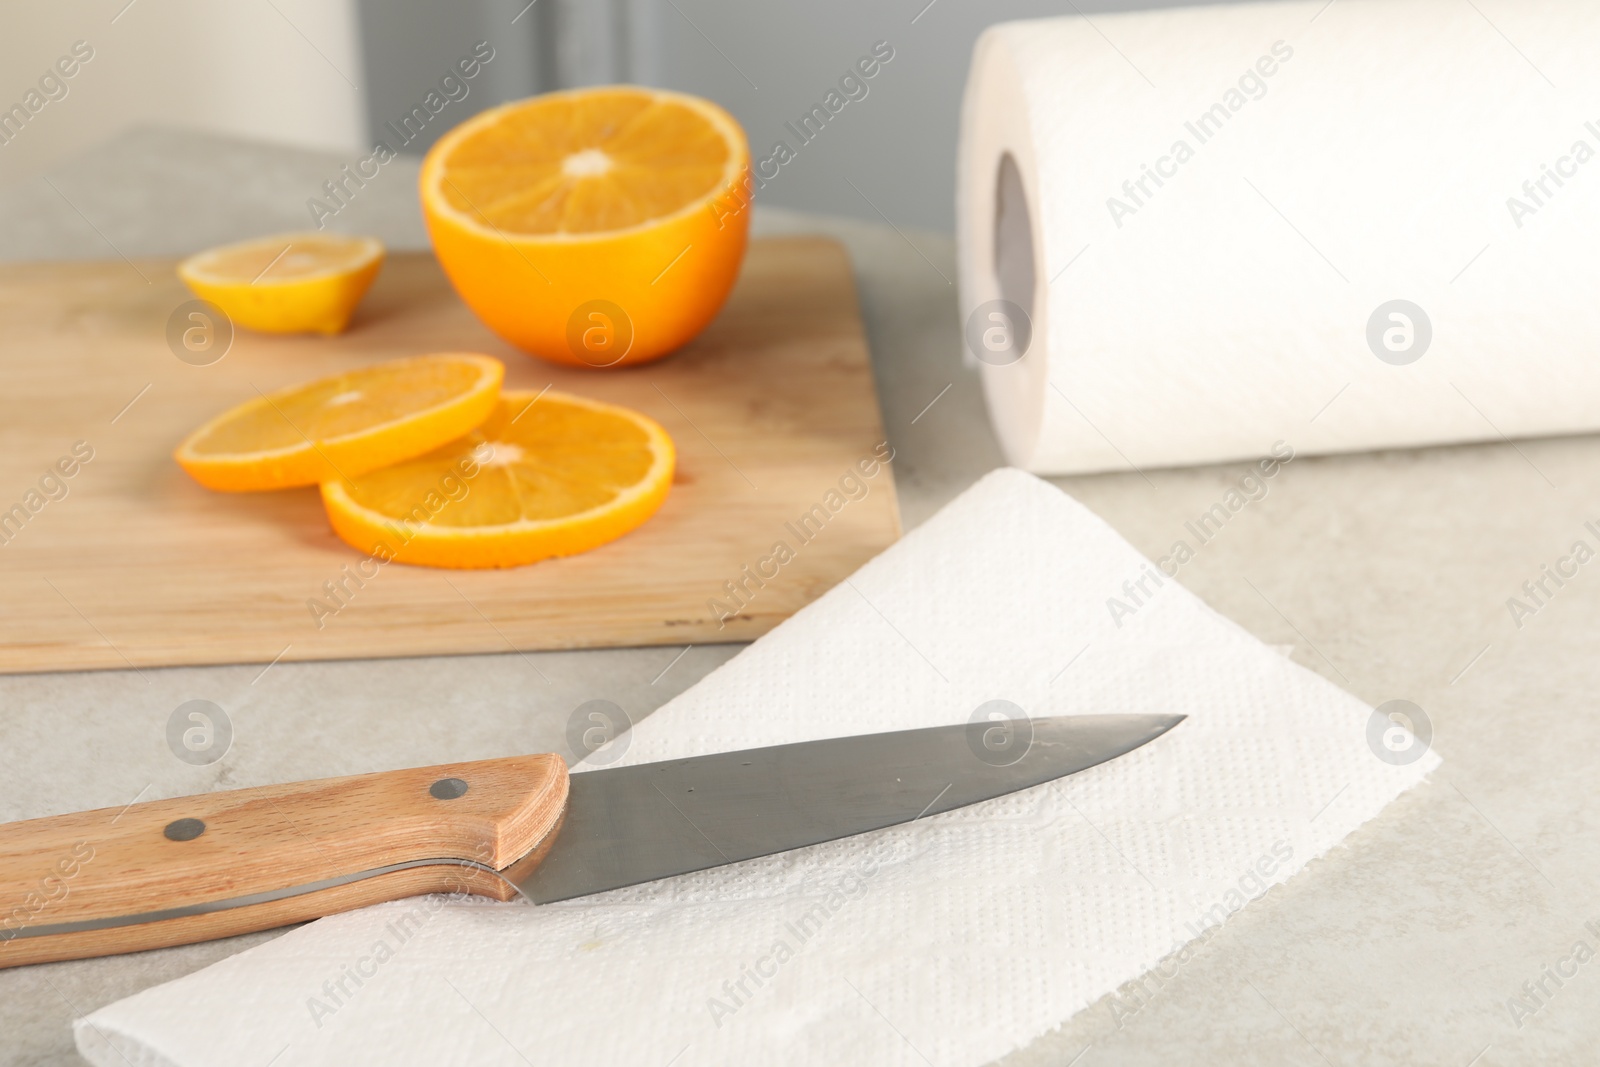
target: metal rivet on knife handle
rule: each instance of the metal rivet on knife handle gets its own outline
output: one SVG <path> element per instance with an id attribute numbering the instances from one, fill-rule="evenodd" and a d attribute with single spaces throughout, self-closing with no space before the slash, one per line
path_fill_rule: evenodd
<path id="1" fill-rule="evenodd" d="M 453 800 L 465 794 L 468 790 L 468 783 L 461 779 L 452 777 L 438 780 L 431 785 L 429 791 L 432 796 L 441 800 Z"/>
<path id="2" fill-rule="evenodd" d="M 167 839 L 177 842 L 184 842 L 192 840 L 200 836 L 206 830 L 206 825 L 202 820 L 195 818 L 183 818 L 170 822 L 164 829 L 164 835 Z"/>

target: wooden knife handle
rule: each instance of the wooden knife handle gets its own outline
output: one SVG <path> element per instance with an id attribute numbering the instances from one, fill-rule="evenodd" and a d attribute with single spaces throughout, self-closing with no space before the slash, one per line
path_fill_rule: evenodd
<path id="1" fill-rule="evenodd" d="M 557 834 L 568 796 L 567 766 L 557 754 L 543 754 L 429 767 L 213 793 L 0 825 L 0 967 L 137 951 L 267 929 L 420 893 L 469 892 L 508 901 L 518 893 L 505 874 L 521 878 L 541 860 Z"/>

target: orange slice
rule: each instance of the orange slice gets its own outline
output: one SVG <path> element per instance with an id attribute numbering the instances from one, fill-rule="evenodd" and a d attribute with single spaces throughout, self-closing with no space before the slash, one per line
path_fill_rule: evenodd
<path id="1" fill-rule="evenodd" d="M 423 453 L 472 429 L 489 416 L 498 397 L 505 366 L 489 356 L 466 353 L 448 353 L 387 362 L 259 396 L 219 415 L 193 432 L 173 453 L 177 462 L 204 487 L 224 491 L 253 491 L 314 484 L 338 476 L 354 476 Z"/>
<path id="2" fill-rule="evenodd" d="M 420 177 L 421 202 L 436 254 L 462 299 L 495 333 L 531 353 L 561 363 L 606 367 L 653 360 L 685 344 L 714 318 L 734 284 L 744 252 L 750 216 L 749 150 L 743 131 L 726 110 L 698 97 L 631 86 L 611 86 L 547 94 L 485 111 L 450 131 L 427 154 Z"/>
<path id="3" fill-rule="evenodd" d="M 286 333 L 311 332 L 334 334 L 344 331 L 358 303 L 382 267 L 385 248 L 376 238 L 314 233 L 291 233 L 251 240 L 202 252 L 180 263 L 177 273 L 196 295 L 217 305 L 234 323 L 263 332 Z"/>
<path id="4" fill-rule="evenodd" d="M 321 494 L 333 529 L 345 543 L 378 559 L 449 568 L 510 567 L 583 552 L 621 537 L 653 516 L 668 494 L 675 465 L 674 443 L 657 422 L 630 409 L 547 390 L 504 393 L 493 415 L 480 428 L 430 453 L 361 476 L 324 482 Z"/>

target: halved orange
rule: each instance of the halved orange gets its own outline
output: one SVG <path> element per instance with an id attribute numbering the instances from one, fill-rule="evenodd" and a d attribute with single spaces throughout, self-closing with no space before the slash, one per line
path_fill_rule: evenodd
<path id="1" fill-rule="evenodd" d="M 428 451 L 482 424 L 496 405 L 505 365 L 489 356 L 469 353 L 447 353 L 386 362 L 255 397 L 208 421 L 182 442 L 173 454 L 178 463 L 203 486 L 221 491 L 252 491 L 315 484 L 337 476 L 354 476 Z"/>
<path id="2" fill-rule="evenodd" d="M 633 86 L 611 86 L 547 94 L 484 111 L 449 132 L 427 153 L 420 177 L 421 202 L 436 254 L 462 299 L 498 335 L 531 353 L 557 362 L 600 367 L 634 364 L 661 357 L 684 344 L 711 322 L 733 286 L 745 250 L 750 214 L 749 149 L 741 127 L 724 109 L 694 96 Z"/>
<path id="3" fill-rule="evenodd" d="M 450 568 L 510 567 L 583 552 L 621 537 L 651 518 L 669 493 L 675 464 L 674 443 L 658 423 L 641 413 L 622 407 L 548 390 L 504 393 L 489 421 L 471 433 L 425 455 L 353 478 L 335 478 L 322 485 L 322 498 L 334 531 L 350 546 L 381 560 Z"/>
<path id="4" fill-rule="evenodd" d="M 317 233 L 291 233 L 259 238 L 198 253 L 179 264 L 177 273 L 196 295 L 217 305 L 237 324 L 263 332 L 336 334 L 344 330 L 358 303 L 381 268 L 386 251 L 376 238 Z"/>

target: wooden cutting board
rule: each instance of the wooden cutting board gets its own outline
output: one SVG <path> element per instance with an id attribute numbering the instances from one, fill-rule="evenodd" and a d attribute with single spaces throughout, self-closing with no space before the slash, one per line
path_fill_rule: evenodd
<path id="1" fill-rule="evenodd" d="M 892 469 L 862 477 L 857 466 L 886 447 L 848 259 L 840 245 L 820 238 L 754 240 L 739 282 L 721 316 L 691 346 L 661 362 L 619 372 L 561 368 L 527 356 L 498 341 L 457 299 L 430 254 L 392 255 L 348 333 L 333 339 L 237 333 L 223 359 L 201 367 L 177 359 L 167 340 L 168 319 L 191 296 L 176 279 L 170 259 L 0 266 L 0 671 L 5 672 L 739 641 L 754 638 L 822 593 L 899 536 Z M 561 389 L 641 409 L 666 426 L 680 452 L 671 496 L 653 520 L 623 539 L 581 556 L 502 571 L 447 571 L 389 563 L 358 585 L 345 576 L 366 557 L 333 537 L 314 487 L 263 494 L 213 494 L 190 480 L 169 457 L 175 444 L 204 418 L 263 391 L 386 359 L 441 350 L 480 350 L 507 363 L 506 389 Z M 779 566 L 773 552 L 780 541 L 793 556 Z"/>

